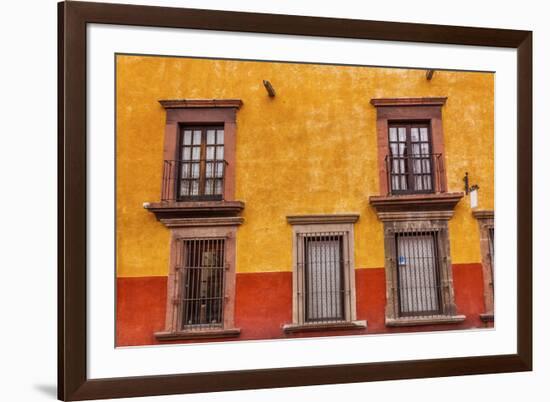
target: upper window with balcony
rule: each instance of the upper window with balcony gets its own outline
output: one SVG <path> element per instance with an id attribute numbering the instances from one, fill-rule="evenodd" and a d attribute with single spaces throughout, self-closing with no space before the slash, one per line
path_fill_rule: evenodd
<path id="1" fill-rule="evenodd" d="M 446 193 L 447 189 L 445 166 L 442 118 L 442 108 L 447 98 L 378 98 L 370 100 L 377 111 L 377 139 L 380 180 L 380 196 L 399 196 L 419 194 Z"/>
<path id="2" fill-rule="evenodd" d="M 224 126 L 199 126 L 187 127 L 183 126 L 180 131 L 179 146 L 179 158 L 175 160 L 165 160 L 164 165 L 164 178 L 163 187 L 173 187 L 173 192 L 166 188 L 164 192 L 175 194 L 176 201 L 195 200 L 222 200 L 224 191 L 224 180 L 227 163 L 224 159 Z"/>
<path id="3" fill-rule="evenodd" d="M 243 105 L 240 99 L 178 99 L 159 101 L 166 111 L 166 122 L 164 138 L 163 163 L 160 203 L 148 203 L 148 209 L 156 213 L 164 211 L 171 216 L 184 210 L 200 214 L 214 212 L 229 215 L 240 212 L 244 204 L 235 200 L 235 154 L 237 126 L 237 111 Z"/>
<path id="4" fill-rule="evenodd" d="M 440 178 L 441 170 L 441 154 L 433 153 L 429 123 L 402 123 L 390 123 L 388 129 L 388 135 L 389 153 L 385 158 L 386 169 L 388 173 L 388 186 L 391 194 L 433 193 L 436 189 L 436 181 Z"/>

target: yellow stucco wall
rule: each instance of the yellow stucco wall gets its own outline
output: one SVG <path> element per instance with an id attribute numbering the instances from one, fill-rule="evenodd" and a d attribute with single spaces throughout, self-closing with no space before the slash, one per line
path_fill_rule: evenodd
<path id="1" fill-rule="evenodd" d="M 493 209 L 493 113 L 494 77 L 491 73 L 437 72 L 431 81 L 427 81 L 423 70 L 353 67 L 177 58 L 125 56 L 118 55 L 117 63 L 117 276 L 167 275 L 170 232 L 142 207 L 142 203 L 158 201 L 160 196 L 165 115 L 158 99 L 201 98 L 238 98 L 244 102 L 237 115 L 236 198 L 245 202 L 244 223 L 239 229 L 237 240 L 237 272 L 291 271 L 291 228 L 286 222 L 286 216 L 293 214 L 357 212 L 361 217 L 355 227 L 355 261 L 358 268 L 384 267 L 384 255 L 382 226 L 368 202 L 368 196 L 378 195 L 378 174 L 375 109 L 370 103 L 371 98 L 441 96 L 449 97 L 442 113 L 449 191 L 463 191 L 463 174 L 468 170 L 472 184 L 480 185 L 479 209 Z M 466 197 L 460 202 L 450 223 L 451 255 L 453 263 L 480 262 L 478 223 L 472 216 L 469 201 Z M 277 96 L 269 99 L 262 83 L 267 78 L 276 89 Z"/>

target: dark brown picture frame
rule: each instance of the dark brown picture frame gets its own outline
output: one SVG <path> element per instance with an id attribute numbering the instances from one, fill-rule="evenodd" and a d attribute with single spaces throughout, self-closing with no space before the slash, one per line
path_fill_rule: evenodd
<path id="1" fill-rule="evenodd" d="M 58 272 L 58 397 L 62 400 L 76 400 L 281 387 L 492 373 L 528 371 L 532 369 L 532 31 L 526 31 L 311 17 L 96 3 L 71 2 L 58 3 Z M 517 138 L 517 320 L 517 354 L 502 355 L 303 367 L 117 378 L 89 379 L 87 375 L 86 302 L 86 214 L 87 209 L 86 170 L 86 26 L 91 23 L 281 34 L 498 47 L 517 49 L 517 111 L 518 115 Z"/>

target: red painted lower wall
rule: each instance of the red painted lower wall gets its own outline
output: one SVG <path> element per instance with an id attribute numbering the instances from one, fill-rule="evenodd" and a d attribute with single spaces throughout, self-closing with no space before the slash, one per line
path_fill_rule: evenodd
<path id="1" fill-rule="evenodd" d="M 386 333 L 391 332 L 409 332 L 463 329 L 485 327 L 479 316 L 484 310 L 482 268 L 480 264 L 454 264 L 453 275 L 457 313 L 465 315 L 467 319 L 461 324 L 390 328 L 385 326 L 385 274 L 383 268 L 365 269 L 356 269 L 357 320 L 367 320 L 367 330 L 314 332 L 291 335 L 285 335 L 281 326 L 292 321 L 292 272 L 254 273 L 236 274 L 235 326 L 241 329 L 241 335 L 233 340 L 270 339 L 291 337 Z M 166 302 L 167 277 L 117 278 L 117 309 L 116 338 L 117 346 L 131 346 L 157 344 L 154 333 L 164 329 Z"/>

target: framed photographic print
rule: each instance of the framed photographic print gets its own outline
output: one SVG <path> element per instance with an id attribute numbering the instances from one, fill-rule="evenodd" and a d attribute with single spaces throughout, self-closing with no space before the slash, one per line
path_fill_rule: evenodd
<path id="1" fill-rule="evenodd" d="M 80 2 L 59 2 L 59 399 L 76 400 L 521 371 L 532 368 L 531 257 L 532 32 L 523 31 Z"/>

